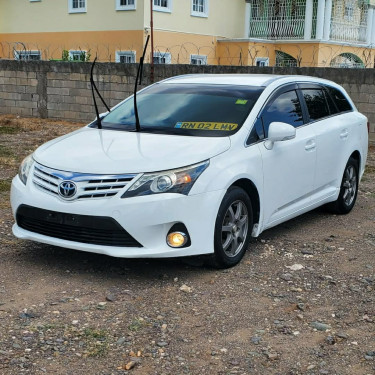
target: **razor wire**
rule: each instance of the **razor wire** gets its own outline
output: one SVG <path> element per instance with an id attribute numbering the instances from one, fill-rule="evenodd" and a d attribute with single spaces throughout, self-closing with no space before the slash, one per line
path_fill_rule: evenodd
<path id="1" fill-rule="evenodd" d="M 186 64 L 239 66 L 302 67 L 329 67 L 352 68 L 374 68 L 375 45 L 364 46 L 351 44 L 333 45 L 326 44 L 322 45 L 302 43 L 264 43 L 247 41 L 240 43 L 220 41 L 209 45 L 198 45 L 191 42 L 171 45 L 154 45 L 154 63 Z M 0 58 L 4 59 L 28 61 L 36 60 L 51 61 L 93 61 L 96 56 L 99 62 L 121 62 L 125 64 L 137 60 L 117 59 L 117 54 L 125 53 L 139 50 L 143 47 L 135 43 L 123 44 L 82 44 L 69 48 L 63 45 L 39 45 L 38 43 L 10 42 L 2 41 L 0 45 Z M 73 51 L 83 58 L 73 58 L 68 54 Z M 150 49 L 145 57 L 145 63 L 150 63 Z"/>

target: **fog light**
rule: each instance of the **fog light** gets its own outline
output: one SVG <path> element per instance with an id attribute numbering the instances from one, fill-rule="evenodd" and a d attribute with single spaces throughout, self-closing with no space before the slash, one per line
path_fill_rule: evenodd
<path id="1" fill-rule="evenodd" d="M 185 233 L 181 232 L 171 232 L 173 233 L 169 233 L 167 237 L 167 242 L 170 247 L 177 248 L 181 247 L 185 245 L 188 239 L 187 235 Z"/>

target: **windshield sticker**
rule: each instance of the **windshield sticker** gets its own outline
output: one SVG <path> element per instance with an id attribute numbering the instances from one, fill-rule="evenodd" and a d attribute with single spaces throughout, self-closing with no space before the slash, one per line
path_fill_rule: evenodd
<path id="1" fill-rule="evenodd" d="M 186 129 L 207 130 L 228 131 L 232 131 L 238 128 L 238 124 L 232 123 L 228 123 L 206 122 L 179 122 L 175 124 L 175 128 L 182 129 Z"/>
<path id="2" fill-rule="evenodd" d="M 249 100 L 241 99 L 237 99 L 236 104 L 239 105 L 246 105 L 248 101 Z"/>

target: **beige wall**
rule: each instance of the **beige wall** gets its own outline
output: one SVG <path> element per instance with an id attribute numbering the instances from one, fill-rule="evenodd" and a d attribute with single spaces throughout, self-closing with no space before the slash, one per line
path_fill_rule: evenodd
<path id="1" fill-rule="evenodd" d="M 245 11 L 245 0 L 208 0 L 209 9 L 207 18 L 191 16 L 191 0 L 172 0 L 172 13 L 167 13 L 154 11 L 154 29 L 162 31 L 178 31 L 182 33 L 189 33 L 229 38 L 238 38 L 243 37 L 244 33 Z M 149 26 L 150 12 L 150 1 L 146 0 L 145 11 L 145 25 Z"/>
<path id="2" fill-rule="evenodd" d="M 137 0 L 137 9 L 133 11 L 116 11 L 115 0 L 87 0 L 87 13 L 68 14 L 68 0 L 44 0 L 33 2 L 26 0 L 0 0 L 0 33 L 24 33 L 57 32 L 116 30 L 140 30 L 150 25 L 150 0 Z M 187 33 L 199 34 L 230 38 L 242 37 L 244 32 L 245 0 L 208 0 L 209 6 L 209 13 L 207 18 L 191 16 L 191 0 L 172 0 L 172 13 L 166 13 L 154 11 L 154 23 L 155 29 L 163 31 L 176 31 Z"/>
<path id="3" fill-rule="evenodd" d="M 109 31 L 116 30 L 142 30 L 144 19 L 143 0 L 137 0 L 137 10 L 133 11 L 116 11 L 115 0 L 87 0 L 87 13 L 68 14 L 68 0 L 43 0 L 39 2 L 31 2 L 28 0 L 0 0 L 0 33 L 27 33 L 50 32 L 91 31 L 107 30 Z"/>

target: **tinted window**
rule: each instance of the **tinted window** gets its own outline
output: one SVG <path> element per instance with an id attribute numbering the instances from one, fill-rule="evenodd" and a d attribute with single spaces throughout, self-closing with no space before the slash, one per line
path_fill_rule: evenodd
<path id="1" fill-rule="evenodd" d="M 189 136 L 222 137 L 232 135 L 240 129 L 263 90 L 263 87 L 259 87 L 228 85 L 216 85 L 194 84 L 161 83 L 149 87 L 137 95 L 137 105 L 141 131 Z M 107 115 L 102 121 L 103 129 L 112 129 L 128 131 L 133 131 L 135 127 L 134 100 L 130 98 Z"/>
<path id="2" fill-rule="evenodd" d="M 255 123 L 249 136 L 246 143 L 248 145 L 258 142 L 260 140 L 264 139 L 264 131 L 262 121 L 260 118 L 258 118 Z"/>
<path id="3" fill-rule="evenodd" d="M 335 88 L 331 87 L 327 87 L 327 89 L 337 106 L 340 112 L 352 111 L 352 107 L 351 105 L 342 93 L 342 92 Z"/>
<path id="4" fill-rule="evenodd" d="M 330 112 L 331 115 L 335 114 L 339 112 L 336 106 L 331 97 L 328 93 L 329 92 L 323 91 L 325 95 L 326 101 L 327 101 Z"/>
<path id="5" fill-rule="evenodd" d="M 311 120 L 317 120 L 329 116 L 330 112 L 324 95 L 323 90 L 317 89 L 304 89 L 302 91 L 307 107 L 310 119 Z"/>
<path id="6" fill-rule="evenodd" d="M 270 123 L 275 122 L 282 122 L 287 123 L 295 127 L 303 125 L 303 118 L 301 106 L 296 92 L 295 90 L 286 92 L 277 97 L 265 110 L 262 115 L 263 125 L 267 137 L 268 135 L 268 130 Z"/>

